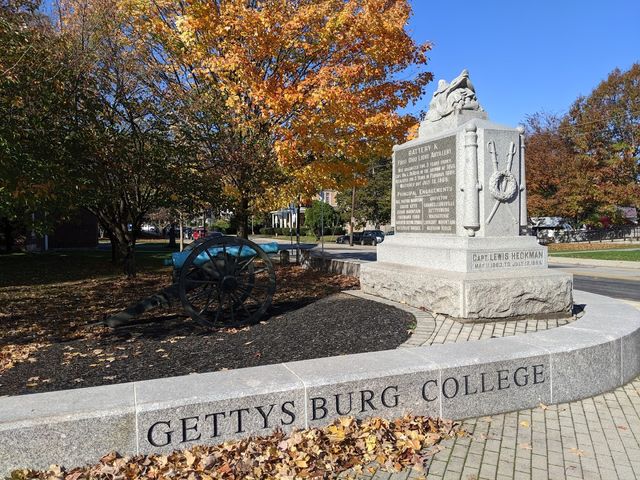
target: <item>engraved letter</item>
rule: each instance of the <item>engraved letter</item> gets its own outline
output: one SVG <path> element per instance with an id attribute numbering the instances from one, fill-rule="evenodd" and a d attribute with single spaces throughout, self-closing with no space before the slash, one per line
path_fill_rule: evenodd
<path id="1" fill-rule="evenodd" d="M 501 390 L 510 388 L 509 382 L 508 379 L 508 370 L 499 370 L 497 371 L 498 377 L 498 390 Z M 506 382 L 506 386 L 503 386 L 503 382 Z"/>
<path id="2" fill-rule="evenodd" d="M 399 400 L 399 396 L 397 393 L 398 389 L 398 387 L 396 386 L 389 386 L 384 389 L 381 395 L 381 400 L 383 405 L 388 408 L 393 408 L 398 406 Z M 388 390 L 392 390 L 391 389 L 396 393 L 393 397 L 393 404 L 387 404 L 386 398 L 386 394 Z"/>
<path id="3" fill-rule="evenodd" d="M 362 413 L 366 411 L 366 409 L 365 405 L 369 405 L 369 406 L 372 410 L 376 410 L 375 406 L 373 405 L 371 401 L 374 396 L 374 392 L 370 390 L 362 390 L 361 393 L 361 409 L 360 413 Z M 383 403 L 384 405 L 384 401 L 383 399 Z"/>
<path id="4" fill-rule="evenodd" d="M 469 375 L 464 375 L 464 395 L 468 395 L 475 394 L 479 391 L 478 390 L 476 387 L 475 391 L 470 391 L 469 388 Z"/>
<path id="5" fill-rule="evenodd" d="M 442 388 L 443 394 L 446 398 L 452 398 L 456 396 L 459 390 L 459 384 L 457 380 L 453 377 L 449 377 L 443 381 L 443 382 Z M 452 380 L 455 386 L 455 389 L 452 395 L 448 395 L 446 391 L 447 382 L 448 382 Z"/>
<path id="6" fill-rule="evenodd" d="M 294 412 L 293 411 L 286 408 L 284 408 L 288 405 L 294 408 L 295 408 L 295 406 L 294 401 L 288 401 L 283 403 L 281 408 L 282 412 L 288 415 L 292 419 L 288 422 L 283 421 L 285 420 L 281 420 L 282 425 L 290 425 L 294 423 L 296 417 Z"/>
<path id="7" fill-rule="evenodd" d="M 262 417 L 263 418 L 264 426 L 263 428 L 269 428 L 268 423 L 268 417 L 271 413 L 273 409 L 275 406 L 275 404 L 271 404 L 269 409 L 267 413 L 264 412 L 262 406 L 257 406 L 256 408 Z"/>
<path id="8" fill-rule="evenodd" d="M 312 405 L 312 412 L 313 410 L 312 420 L 317 420 L 322 419 L 326 417 L 328 413 L 326 406 L 326 399 L 322 397 L 316 397 L 311 399 Z M 322 416 L 317 416 L 318 409 L 323 411 Z M 317 405 L 318 400 L 322 402 L 321 405 Z"/>
<path id="9" fill-rule="evenodd" d="M 201 439 L 201 434 L 196 435 L 198 437 L 188 438 L 188 431 L 193 431 L 197 433 L 198 429 L 198 424 L 199 416 L 193 417 L 187 417 L 181 419 L 182 427 L 182 439 L 181 444 L 190 441 L 195 441 Z M 191 426 L 187 426 L 187 421 L 195 419 L 195 423 Z"/>
<path id="10" fill-rule="evenodd" d="M 514 373 L 514 383 L 519 387 L 526 386 L 528 383 L 529 376 L 528 371 L 528 367 L 521 367 L 517 369 L 516 369 Z M 524 380 L 521 383 L 518 379 L 518 372 L 520 372 L 521 371 L 525 372 L 524 373 L 521 378 Z"/>
<path id="11" fill-rule="evenodd" d="M 160 425 L 164 425 L 170 428 L 171 426 L 169 421 L 165 422 L 157 422 L 149 428 L 148 433 L 147 440 L 148 438 L 149 443 L 155 447 L 163 447 L 168 445 L 171 443 L 173 430 L 165 431 L 161 433 L 165 436 L 166 441 L 163 443 L 156 443 L 154 440 L 154 429 Z"/>
<path id="12" fill-rule="evenodd" d="M 340 396 L 343 394 L 337 394 L 335 395 L 336 401 L 336 412 L 340 415 L 347 415 L 351 412 L 352 408 L 352 398 L 353 392 L 349 392 L 348 394 L 349 398 L 349 406 L 347 411 L 343 413 L 340 409 Z"/>
<path id="13" fill-rule="evenodd" d="M 236 409 L 238 410 L 233 410 L 229 411 L 230 415 L 237 412 L 237 418 L 238 416 L 237 423 L 237 429 L 236 433 L 241 433 L 244 431 L 242 427 L 242 413 L 245 412 L 249 413 L 249 409 Z"/>
<path id="14" fill-rule="evenodd" d="M 544 378 L 543 366 L 544 365 L 540 364 L 538 365 L 534 365 L 532 366 L 533 370 L 533 383 L 535 384 L 544 383 L 545 379 Z M 542 376 L 542 380 L 538 381 L 538 376 Z"/>
<path id="15" fill-rule="evenodd" d="M 485 375 L 487 375 L 483 372 L 482 374 L 481 372 L 481 392 L 484 393 L 493 391 L 495 387 L 493 385 L 490 390 L 486 389 L 485 382 Z"/>
<path id="16" fill-rule="evenodd" d="M 437 394 L 432 398 L 427 397 L 427 386 L 432 383 L 437 389 L 438 384 L 437 380 L 429 380 L 423 385 L 422 390 L 422 396 L 424 400 L 429 402 L 434 401 L 437 399 Z"/>
<path id="17" fill-rule="evenodd" d="M 218 416 L 222 416 L 222 418 L 226 418 L 226 414 L 223 412 L 217 412 L 212 414 L 208 414 L 204 417 L 206 422 L 206 420 L 210 417 L 214 418 L 213 419 L 212 423 L 213 431 L 212 438 L 219 436 L 218 431 Z"/>

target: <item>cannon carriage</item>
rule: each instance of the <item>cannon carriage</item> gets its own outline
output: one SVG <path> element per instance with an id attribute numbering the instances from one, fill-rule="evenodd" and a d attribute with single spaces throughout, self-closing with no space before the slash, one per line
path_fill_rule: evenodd
<path id="1" fill-rule="evenodd" d="M 184 251 L 174 253 L 171 258 L 173 284 L 149 297 L 106 319 L 103 323 L 114 328 L 132 323 L 142 314 L 154 308 L 172 306 L 179 302 L 184 312 L 201 325 L 209 328 L 230 327 L 239 327 L 258 322 L 270 306 L 276 287 L 275 271 L 269 255 L 278 252 L 277 243 L 258 244 L 241 238 L 230 236 L 219 236 L 195 242 Z"/>

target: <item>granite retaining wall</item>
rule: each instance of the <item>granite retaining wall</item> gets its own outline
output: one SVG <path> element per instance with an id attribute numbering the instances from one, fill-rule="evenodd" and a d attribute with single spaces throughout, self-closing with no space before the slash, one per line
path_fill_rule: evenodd
<path id="1" fill-rule="evenodd" d="M 55 463 L 73 466 L 96 461 L 103 455 L 114 450 L 124 454 L 166 452 L 199 443 L 216 443 L 255 434 L 267 434 L 274 428 L 291 429 L 323 425 L 342 415 L 396 417 L 406 413 L 461 419 L 580 399 L 608 391 L 633 379 L 640 373 L 640 310 L 611 298 L 575 291 L 575 302 L 586 305 L 584 317 L 566 326 L 525 335 L 461 343 L 410 348 L 310 360 L 250 368 L 106 386 L 0 398 L 0 476 L 21 467 L 43 468 Z"/>

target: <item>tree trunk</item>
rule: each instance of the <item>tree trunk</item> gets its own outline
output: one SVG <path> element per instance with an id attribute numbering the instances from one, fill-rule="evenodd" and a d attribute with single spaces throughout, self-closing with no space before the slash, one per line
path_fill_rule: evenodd
<path id="1" fill-rule="evenodd" d="M 176 247 L 176 233 L 175 224 L 172 223 L 170 227 L 169 234 L 169 247 L 173 249 Z"/>
<path id="2" fill-rule="evenodd" d="M 14 241 L 13 236 L 13 229 L 11 223 L 8 218 L 3 218 L 3 228 L 5 244 L 5 253 L 11 253 L 13 249 L 13 245 Z"/>
<path id="3" fill-rule="evenodd" d="M 114 234 L 108 231 L 106 231 L 108 237 L 110 241 L 111 251 L 111 258 L 112 264 L 117 265 L 120 259 L 120 255 L 118 241 Z"/>
<path id="4" fill-rule="evenodd" d="M 135 252 L 135 242 L 128 242 L 120 246 L 120 250 L 123 260 L 123 273 L 129 278 L 135 277 L 136 273 Z"/>
<path id="5" fill-rule="evenodd" d="M 249 217 L 248 213 L 249 203 L 248 199 L 242 198 L 240 201 L 240 205 L 238 211 L 236 212 L 237 230 L 237 236 L 241 238 L 248 239 L 249 232 L 249 228 L 248 223 Z"/>
<path id="6" fill-rule="evenodd" d="M 122 215 L 117 216 L 96 209 L 91 211 L 98 217 L 100 223 L 111 242 L 112 261 L 115 265 L 122 261 L 123 271 L 127 277 L 132 277 L 136 275 L 135 252 L 135 246 L 137 238 L 140 232 L 140 226 L 141 220 L 131 225 L 131 229 L 129 229 L 130 221 L 128 216 Z"/>

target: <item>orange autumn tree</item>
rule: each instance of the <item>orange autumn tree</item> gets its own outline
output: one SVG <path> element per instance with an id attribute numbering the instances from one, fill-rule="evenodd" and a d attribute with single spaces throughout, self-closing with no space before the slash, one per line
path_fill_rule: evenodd
<path id="1" fill-rule="evenodd" d="M 598 225 L 602 216 L 618 220 L 618 206 L 640 206 L 640 64 L 635 64 L 627 71 L 615 70 L 587 96 L 578 98 L 564 116 L 558 117 L 537 113 L 527 119 L 527 173 L 528 203 L 530 214 L 534 216 L 561 216 L 571 218 L 578 225 L 582 223 Z"/>
<path id="2" fill-rule="evenodd" d="M 206 133 L 206 148 L 202 149 L 204 162 L 226 179 L 226 191 L 236 200 L 233 208 L 240 221 L 239 235 L 246 235 L 246 218 L 253 209 L 289 201 L 297 195 L 309 196 L 322 188 L 338 187 L 338 179 L 347 179 L 372 157 L 389 154 L 392 145 L 401 141 L 416 119 L 397 111 L 421 96 L 432 75 L 426 71 L 428 44 L 417 45 L 405 30 L 411 11 L 407 0 L 159 0 L 152 2 L 122 0 L 133 16 L 140 40 L 149 57 L 162 71 L 162 84 L 171 99 L 183 95 L 191 99 L 187 104 L 204 111 L 181 117 L 197 124 L 205 118 L 207 125 L 193 125 L 193 131 Z"/>

